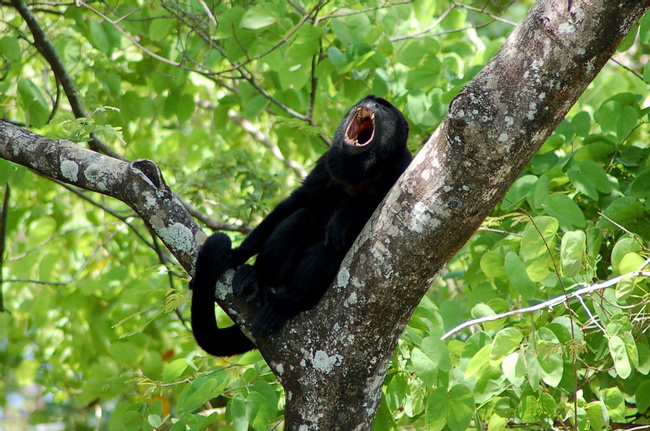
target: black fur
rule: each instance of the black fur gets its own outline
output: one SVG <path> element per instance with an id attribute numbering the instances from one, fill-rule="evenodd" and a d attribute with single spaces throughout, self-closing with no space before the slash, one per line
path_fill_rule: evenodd
<path id="1" fill-rule="evenodd" d="M 234 294 L 260 302 L 261 306 L 252 327 L 253 336 L 263 336 L 276 329 L 286 320 L 314 306 L 320 299 L 333 280 L 346 253 L 380 202 L 411 161 L 411 155 L 407 148 L 408 124 L 399 110 L 382 98 L 368 96 L 348 111 L 337 130 L 332 146 L 318 161 L 301 186 L 275 208 L 243 242 L 239 248 L 231 249 L 230 239 L 223 233 L 212 234 L 200 249 L 192 282 L 192 326 L 197 343 L 207 352 L 217 356 L 228 356 L 253 349 L 254 345 L 237 326 L 221 329 L 217 328 L 214 312 L 214 292 L 216 281 L 227 268 L 237 268 L 233 281 Z M 257 258 L 253 266 L 243 264 L 255 254 Z"/>

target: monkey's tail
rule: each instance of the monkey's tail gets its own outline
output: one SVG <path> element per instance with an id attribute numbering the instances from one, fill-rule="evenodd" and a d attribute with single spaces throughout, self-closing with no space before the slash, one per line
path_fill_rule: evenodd
<path id="1" fill-rule="evenodd" d="M 231 242 L 228 236 L 222 233 L 216 233 L 208 238 L 199 251 L 195 271 L 195 276 L 190 283 L 190 287 L 193 291 L 191 307 L 191 319 L 194 336 L 200 347 L 208 353 L 215 356 L 230 356 L 251 350 L 256 347 L 243 333 L 237 325 L 225 328 L 218 328 L 216 320 L 214 307 L 216 282 L 226 269 L 230 266 Z"/>

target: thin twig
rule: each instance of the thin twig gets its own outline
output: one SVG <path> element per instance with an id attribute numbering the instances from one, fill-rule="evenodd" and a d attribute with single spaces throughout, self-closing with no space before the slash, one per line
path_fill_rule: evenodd
<path id="1" fill-rule="evenodd" d="M 648 250 L 645 246 L 643 242 L 637 235 L 618 223 L 613 220 L 607 216 L 602 212 L 598 212 L 598 214 L 616 227 L 632 237 L 641 247 L 642 249 L 646 251 Z"/>
<path id="2" fill-rule="evenodd" d="M 533 306 L 518 309 L 495 315 L 478 318 L 467 321 L 445 333 L 441 338 L 443 340 L 463 329 L 486 322 L 494 321 L 508 317 L 532 312 L 547 308 L 551 309 L 556 306 L 570 299 L 609 287 L 618 283 L 625 277 L 633 276 L 642 277 L 650 277 L 650 271 L 644 271 L 640 270 L 627 273 L 603 282 L 584 287 L 566 295 L 563 294 L 556 297 Z"/>
<path id="3" fill-rule="evenodd" d="M 453 2 L 455 7 L 463 8 L 467 10 L 487 15 L 489 17 L 494 21 L 502 22 L 510 25 L 514 27 L 517 23 L 510 21 L 492 13 L 485 10 L 486 9 L 481 9 L 467 5 L 457 2 Z M 504 13 L 507 8 L 506 6 L 501 12 Z"/>

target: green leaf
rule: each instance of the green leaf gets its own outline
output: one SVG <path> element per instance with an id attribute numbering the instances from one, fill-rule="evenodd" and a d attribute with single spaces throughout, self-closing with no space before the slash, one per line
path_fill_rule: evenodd
<path id="1" fill-rule="evenodd" d="M 431 108 L 431 102 L 426 94 L 419 91 L 415 91 L 410 93 L 407 97 L 407 106 L 410 114 L 415 121 L 422 121 Z"/>
<path id="2" fill-rule="evenodd" d="M 559 227 L 558 220 L 552 217 L 542 216 L 534 218 L 533 222 L 529 222 L 524 229 L 521 241 L 520 250 L 520 255 L 526 266 L 526 270 L 529 277 L 533 282 L 538 282 L 544 279 L 548 275 L 552 261 L 549 250 L 553 250 L 555 243 L 555 236 Z"/>
<path id="3" fill-rule="evenodd" d="M 634 336 L 631 331 L 627 331 L 623 334 L 623 338 L 625 345 L 628 357 L 630 362 L 634 368 L 638 368 L 640 364 L 639 359 L 639 355 L 637 345 Z"/>
<path id="4" fill-rule="evenodd" d="M 620 337 L 615 335 L 609 338 L 608 343 L 611 356 L 614 362 L 614 367 L 617 373 L 621 378 L 626 379 L 630 376 L 632 370 L 625 345 L 624 340 Z"/>
<path id="5" fill-rule="evenodd" d="M 637 370 L 642 374 L 647 376 L 650 372 L 650 349 L 647 344 L 642 343 L 638 343 L 637 346 L 638 363 Z"/>
<path id="6" fill-rule="evenodd" d="M 648 44 L 650 41 L 650 15 L 646 14 L 639 20 L 639 39 L 642 44 Z"/>
<path id="7" fill-rule="evenodd" d="M 19 385 L 24 387 L 34 382 L 38 371 L 40 367 L 39 361 L 32 359 L 26 359 L 21 361 L 19 365 L 15 371 L 16 378 Z"/>
<path id="8" fill-rule="evenodd" d="M 611 420 L 615 422 L 624 422 L 626 419 L 626 411 L 625 400 L 621 391 L 618 387 L 613 387 L 602 390 L 600 396 L 606 407 Z"/>
<path id="9" fill-rule="evenodd" d="M 504 211 L 508 211 L 525 198 L 530 191 L 534 188 L 538 180 L 538 177 L 533 175 L 524 175 L 516 180 L 512 185 L 505 196 L 501 205 L 501 209 Z"/>
<path id="10" fill-rule="evenodd" d="M 636 405 L 639 412 L 647 412 L 650 408 L 650 381 L 646 380 L 641 383 L 638 387 L 635 392 L 636 396 Z"/>
<path id="11" fill-rule="evenodd" d="M 491 365 L 496 366 L 500 365 L 504 358 L 515 350 L 519 345 L 523 338 L 522 332 L 516 328 L 511 327 L 509 328 L 505 328 L 499 331 L 495 336 L 492 343 L 490 355 L 490 361 Z"/>
<path id="12" fill-rule="evenodd" d="M 23 78 L 18 79 L 18 88 L 19 100 L 27 116 L 28 123 L 34 127 L 38 128 L 45 125 L 49 117 L 49 111 L 44 97 L 39 89 L 31 80 Z"/>
<path id="13" fill-rule="evenodd" d="M 622 303 L 631 295 L 634 290 L 636 286 L 637 277 L 633 275 L 624 275 L 618 283 L 617 283 L 615 291 L 616 295 L 615 296 L 618 303 Z"/>
<path id="14" fill-rule="evenodd" d="M 407 395 L 410 391 L 409 386 L 409 374 L 401 372 L 393 376 L 390 381 L 386 386 L 385 397 L 386 403 L 392 411 L 402 408 L 406 401 Z"/>
<path id="15" fill-rule="evenodd" d="M 491 345 L 486 345 L 479 350 L 470 360 L 465 371 L 465 378 L 469 378 L 474 375 L 478 373 L 485 368 L 489 366 L 490 355 Z"/>
<path id="16" fill-rule="evenodd" d="M 557 387 L 562 379 L 563 373 L 562 349 L 558 338 L 550 329 L 543 327 L 536 332 L 538 354 L 537 356 L 540 367 L 542 380 L 548 385 L 552 387 Z"/>
<path id="17" fill-rule="evenodd" d="M 557 218 L 560 223 L 566 228 L 570 229 L 574 227 L 585 228 L 586 224 L 585 216 L 579 206 L 570 198 L 566 194 L 555 193 L 548 196 L 544 202 L 543 206 L 549 214 Z"/>
<path id="18" fill-rule="evenodd" d="M 262 4 L 257 4 L 247 9 L 240 23 L 241 28 L 257 30 L 271 25 L 280 20 L 275 6 L 269 3 L 264 3 Z"/>
<path id="19" fill-rule="evenodd" d="M 242 394 L 236 394 L 230 401 L 228 406 L 228 410 L 235 429 L 235 430 L 240 431 L 248 431 L 250 422 L 249 411 L 247 408 L 246 400 Z"/>
<path id="20" fill-rule="evenodd" d="M 11 61 L 17 61 L 21 58 L 20 49 L 17 38 L 9 36 L 4 37 L 0 38 L 0 56 L 5 57 Z"/>
<path id="21" fill-rule="evenodd" d="M 258 431 L 264 431 L 268 429 L 268 425 L 275 419 L 277 409 L 275 405 L 271 405 L 266 397 L 258 392 L 253 391 L 248 395 L 246 400 L 250 415 L 253 418 L 251 422 L 254 429 Z M 277 406 L 277 398 L 274 398 L 275 402 Z"/>
<path id="22" fill-rule="evenodd" d="M 91 20 L 89 26 L 88 39 L 92 46 L 106 55 L 110 52 L 111 46 L 109 38 L 103 26 L 101 21 Z"/>
<path id="23" fill-rule="evenodd" d="M 538 210 L 542 209 L 544 201 L 549 194 L 549 180 L 548 175 L 542 174 L 539 178 L 535 186 L 530 192 L 528 196 L 528 200 L 532 208 Z"/>
<path id="24" fill-rule="evenodd" d="M 621 110 L 619 119 L 616 131 L 617 135 L 620 140 L 624 140 L 634 129 L 637 125 L 639 119 L 637 110 L 630 106 L 624 106 Z"/>
<path id="25" fill-rule="evenodd" d="M 244 115 L 247 119 L 253 119 L 257 118 L 264 109 L 268 106 L 269 102 L 267 98 L 261 95 L 254 97 L 248 101 L 245 108 Z"/>
<path id="26" fill-rule="evenodd" d="M 439 370 L 447 372 L 451 370 L 452 366 L 447 346 L 440 338 L 440 336 L 428 336 L 422 341 L 421 346 L 422 350 L 428 357 L 432 359 L 435 365 Z"/>
<path id="27" fill-rule="evenodd" d="M 579 166 L 582 173 L 585 177 L 587 181 L 591 183 L 600 192 L 607 194 L 611 193 L 614 189 L 613 185 L 604 169 L 594 160 L 586 159 L 581 161 Z"/>
<path id="28" fill-rule="evenodd" d="M 541 216 L 535 218 L 527 224 L 524 230 L 521 241 L 520 255 L 524 261 L 541 256 L 548 253 L 546 243 L 552 249 L 555 242 L 555 238 L 559 225 L 557 219 L 545 216 Z"/>
<path id="29" fill-rule="evenodd" d="M 139 358 L 142 354 L 142 350 L 137 346 L 130 342 L 116 342 L 110 345 L 109 350 L 112 358 L 117 362 L 124 365 L 130 365 L 139 362 Z"/>
<path id="30" fill-rule="evenodd" d="M 475 404 L 474 398 L 471 389 L 464 385 L 460 384 L 452 387 L 448 393 L 445 388 L 437 388 L 430 396 L 427 403 L 426 416 L 427 430 L 442 430 L 446 424 L 453 431 L 463 431 L 467 430 L 473 416 Z"/>
<path id="31" fill-rule="evenodd" d="M 175 359 L 173 362 L 166 364 L 163 371 L 163 382 L 170 383 L 175 381 L 180 378 L 180 377 L 187 368 L 189 366 L 188 362 L 185 358 Z"/>
<path id="32" fill-rule="evenodd" d="M 522 296 L 523 299 L 528 300 L 534 297 L 537 290 L 537 285 L 530 279 L 526 270 L 526 266 L 524 263 L 515 252 L 510 252 L 506 255 L 505 262 L 505 270 L 509 280 L 515 291 Z"/>
<path id="33" fill-rule="evenodd" d="M 507 431 L 508 419 L 505 417 L 503 417 L 496 413 L 493 413 L 488 420 L 488 424 L 487 431 Z"/>
<path id="34" fill-rule="evenodd" d="M 506 378 L 516 387 L 521 387 L 521 386 L 525 380 L 526 374 L 526 369 L 524 361 L 522 356 L 517 352 L 513 352 L 505 357 L 502 362 L 501 367 Z"/>
<path id="35" fill-rule="evenodd" d="M 526 347 L 524 354 L 525 361 L 526 375 L 531 386 L 535 390 L 537 389 L 541 380 L 542 376 L 542 372 L 534 346 L 531 344 Z"/>
<path id="36" fill-rule="evenodd" d="M 624 196 L 615 200 L 605 209 L 604 214 L 613 221 L 624 226 L 631 224 L 637 223 L 638 219 L 643 216 L 645 211 L 641 202 L 636 198 L 629 196 Z M 600 225 L 609 227 L 614 225 L 604 218 L 599 223 Z"/>
<path id="37" fill-rule="evenodd" d="M 267 429 L 268 423 L 270 421 L 268 408 L 266 400 L 259 392 L 250 392 L 246 398 L 240 394 L 235 395 L 230 401 L 228 410 L 232 419 L 235 430 L 240 431 L 248 431 L 250 425 L 257 430 L 263 430 Z"/>
<path id="38" fill-rule="evenodd" d="M 151 414 L 147 416 L 147 421 L 152 427 L 156 428 L 161 426 L 163 422 L 160 416 L 155 414 Z"/>
<path id="39" fill-rule="evenodd" d="M 600 401 L 596 402 L 587 403 L 584 408 L 586 412 L 588 421 L 590 426 L 592 430 L 597 431 L 601 431 L 605 430 L 608 424 L 608 417 L 604 407 Z"/>
<path id="40" fill-rule="evenodd" d="M 407 67 L 413 68 L 419 64 L 424 60 L 423 52 L 429 52 L 427 46 L 427 42 L 421 39 L 411 39 L 405 43 L 399 51 L 397 51 L 396 60 Z"/>
<path id="41" fill-rule="evenodd" d="M 553 418 L 557 404 L 551 395 L 545 392 L 540 393 L 539 397 L 536 397 L 528 391 L 523 394 L 521 398 L 521 402 L 518 408 L 521 419 L 526 422 L 533 423 L 552 416 Z"/>
<path id="42" fill-rule="evenodd" d="M 577 275 L 580 271 L 586 249 L 586 234 L 582 231 L 570 231 L 565 233 L 562 239 L 560 252 L 563 275 L 566 277 L 572 277 Z"/>
<path id="43" fill-rule="evenodd" d="M 411 353 L 411 361 L 418 377 L 428 386 L 433 386 L 438 373 L 435 362 L 419 349 L 415 347 Z"/>
<path id="44" fill-rule="evenodd" d="M 573 156 L 574 160 L 580 162 L 586 159 L 590 159 L 592 160 L 606 162 L 609 157 L 617 150 L 617 145 L 605 136 L 599 135 L 595 135 L 585 138 L 583 147 L 577 150 Z"/>
<path id="45" fill-rule="evenodd" d="M 639 198 L 645 198 L 650 197 L 650 168 L 646 168 L 634 179 L 630 185 L 630 190 L 629 194 L 634 197 Z"/>
<path id="46" fill-rule="evenodd" d="M 492 398 L 496 395 L 506 390 L 506 389 L 503 383 L 506 379 L 505 375 L 497 368 L 490 368 L 479 377 L 474 387 L 473 393 L 477 404 L 481 404 Z"/>
<path id="47" fill-rule="evenodd" d="M 187 121 L 191 118 L 194 113 L 195 107 L 195 103 L 193 98 L 191 94 L 186 93 L 176 100 L 175 105 L 176 107 L 175 112 L 179 122 L 183 123 Z"/>
<path id="48" fill-rule="evenodd" d="M 178 25 L 176 20 L 164 17 L 157 17 L 151 21 L 149 28 L 149 36 L 153 41 L 158 42 L 162 41 L 169 36 L 171 31 L 175 25 Z"/>
<path id="49" fill-rule="evenodd" d="M 496 279 L 500 279 L 504 280 L 507 279 L 507 274 L 506 269 L 504 265 L 504 259 L 502 254 L 495 251 L 491 251 L 484 254 L 481 258 L 480 265 L 481 269 L 490 280 L 495 281 Z"/>
<path id="50" fill-rule="evenodd" d="M 638 240 L 632 237 L 627 236 L 623 236 L 617 241 L 612 250 L 611 255 L 612 267 L 615 274 L 621 274 L 620 265 L 621 261 L 626 254 L 633 252 L 637 252 L 642 250 L 642 246 Z M 638 268 L 633 269 L 637 270 Z"/>
<path id="51" fill-rule="evenodd" d="M 178 408 L 180 413 L 190 413 L 198 409 L 208 401 L 218 395 L 218 392 L 214 390 L 217 387 L 218 381 L 213 378 L 202 377 L 196 379 L 182 391 L 178 401 Z"/>
<path id="52" fill-rule="evenodd" d="M 566 173 L 571 182 L 576 188 L 580 192 L 585 195 L 594 200 L 598 200 L 598 193 L 596 187 L 582 173 L 575 169 L 571 169 Z"/>
<path id="53" fill-rule="evenodd" d="M 619 269 L 623 275 L 624 274 L 630 272 L 638 271 L 644 263 L 644 258 L 638 254 L 633 252 L 631 252 L 624 255 L 619 264 Z"/>
<path id="54" fill-rule="evenodd" d="M 575 131 L 578 136 L 584 137 L 588 136 L 589 132 L 591 128 L 591 117 L 589 113 L 585 111 L 581 111 L 572 118 L 571 123 Z"/>
<path id="55" fill-rule="evenodd" d="M 595 113 L 595 117 L 604 133 L 614 133 L 616 132 L 622 109 L 622 105 L 616 101 L 611 100 L 601 105 L 599 110 Z"/>

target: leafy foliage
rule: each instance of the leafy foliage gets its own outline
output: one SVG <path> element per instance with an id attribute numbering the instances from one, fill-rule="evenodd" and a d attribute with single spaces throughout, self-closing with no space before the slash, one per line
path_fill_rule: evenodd
<path id="1" fill-rule="evenodd" d="M 0 55 L 3 62 L 0 96 L 3 117 L 46 134 L 86 142 L 93 132 L 126 158 L 151 158 L 160 164 L 171 188 L 211 218 L 240 226 L 255 225 L 297 182 L 321 152 L 345 109 L 369 92 L 387 97 L 404 111 L 411 125 L 411 145 L 414 151 L 444 117 L 448 103 L 491 57 L 533 1 L 456 2 L 429 0 L 407 3 L 354 2 L 349 4 L 275 0 L 249 3 L 197 1 L 40 4 L 34 11 L 83 100 L 86 115 L 76 119 L 50 67 L 36 51 L 33 35 L 13 7 L 1 6 Z M 644 268 L 650 238 L 647 86 L 650 72 L 645 63 L 650 47 L 650 17 L 645 17 L 621 46 L 615 62 L 607 66 L 525 170 L 476 235 L 453 260 L 416 311 L 393 357 L 374 429 L 501 430 L 514 427 L 601 430 L 619 423 L 646 423 L 650 405 L 650 342 L 645 330 L 649 286 L 644 274 L 630 274 Z M 207 357 L 196 348 L 188 326 L 186 277 L 129 209 L 108 198 L 74 192 L 0 159 L 0 184 L 11 185 L 2 286 L 5 312 L 0 313 L 0 418 L 10 429 L 55 422 L 71 429 L 281 429 L 284 400 L 280 385 L 257 352 L 226 360 Z M 544 307 L 546 301 L 581 290 L 574 298 Z M 473 318 L 482 322 L 454 331 L 455 327 Z M 597 284 L 621 276 L 616 283 Z"/>

